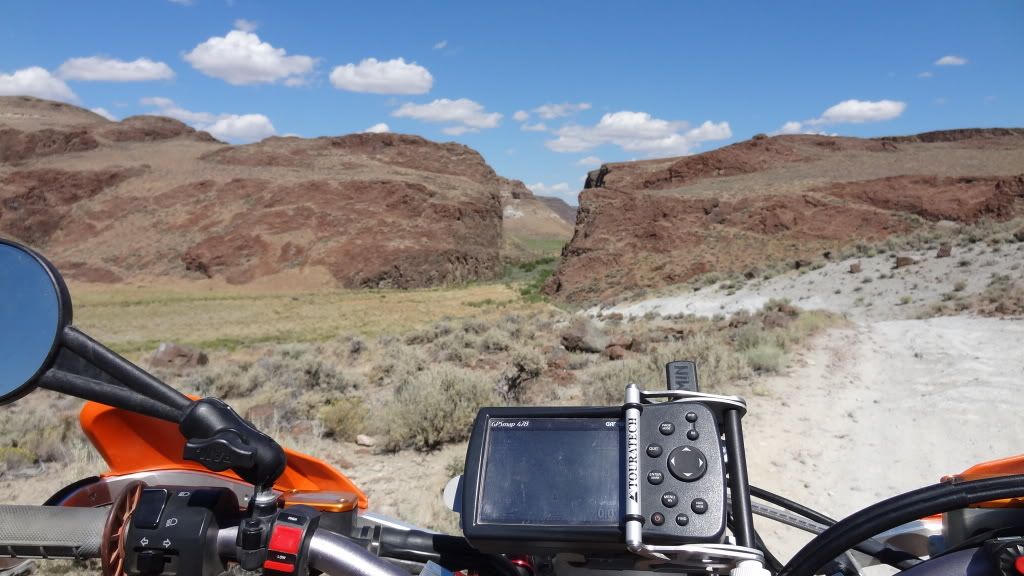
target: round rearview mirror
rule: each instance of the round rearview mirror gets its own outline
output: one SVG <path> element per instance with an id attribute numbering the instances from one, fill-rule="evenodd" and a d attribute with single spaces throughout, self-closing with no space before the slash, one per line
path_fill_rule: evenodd
<path id="1" fill-rule="evenodd" d="M 59 348 L 63 328 L 71 323 L 71 305 L 66 286 L 54 267 L 41 256 L 22 246 L 0 239 L 0 404 L 9 403 L 30 392 L 39 376 L 51 366 Z"/>

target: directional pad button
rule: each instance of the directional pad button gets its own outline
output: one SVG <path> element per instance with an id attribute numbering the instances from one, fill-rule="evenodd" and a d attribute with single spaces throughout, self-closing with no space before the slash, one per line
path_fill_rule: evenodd
<path id="1" fill-rule="evenodd" d="M 672 475 L 685 482 L 691 482 L 700 479 L 705 473 L 707 469 L 707 458 L 698 448 L 691 446 L 682 446 L 674 449 L 670 454 L 668 458 L 668 468 Z"/>

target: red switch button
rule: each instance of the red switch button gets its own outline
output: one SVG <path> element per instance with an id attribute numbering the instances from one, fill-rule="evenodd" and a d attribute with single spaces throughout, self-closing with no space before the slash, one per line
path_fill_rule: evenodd
<path id="1" fill-rule="evenodd" d="M 301 528 L 294 528 L 275 524 L 268 547 L 272 550 L 289 554 L 298 555 L 302 540 L 302 536 L 303 532 Z"/>
<path id="2" fill-rule="evenodd" d="M 1024 574 L 1024 555 L 1016 558 L 1014 562 L 1014 566 L 1016 570 L 1019 574 Z"/>

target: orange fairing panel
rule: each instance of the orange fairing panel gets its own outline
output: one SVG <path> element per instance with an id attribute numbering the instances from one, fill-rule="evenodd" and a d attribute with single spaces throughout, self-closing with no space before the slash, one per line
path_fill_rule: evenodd
<path id="1" fill-rule="evenodd" d="M 182 459 L 185 441 L 175 424 L 150 417 L 88 401 L 80 412 L 80 422 L 84 432 L 110 468 L 106 475 L 122 475 L 143 471 L 166 470 L 184 470 L 209 471 L 199 463 Z M 287 464 L 285 471 L 275 484 L 275 488 L 286 494 L 297 492 L 319 492 L 350 493 L 358 496 L 358 508 L 365 509 L 368 504 L 366 496 L 345 476 L 321 460 L 285 448 Z M 229 471 L 217 474 L 238 480 L 238 476 Z"/>
<path id="2" fill-rule="evenodd" d="M 974 465 L 960 474 L 943 477 L 942 482 L 961 482 L 1010 475 L 1024 474 L 1024 454 L 990 461 Z M 1014 498 L 987 502 L 977 505 L 977 507 L 992 508 L 1013 507 L 1017 508 L 1024 507 L 1024 499 Z"/>

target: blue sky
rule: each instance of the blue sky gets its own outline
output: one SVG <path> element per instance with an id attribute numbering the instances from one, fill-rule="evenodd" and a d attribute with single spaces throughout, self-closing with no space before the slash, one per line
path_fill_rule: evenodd
<path id="1" fill-rule="evenodd" d="M 246 0 L 131 0 L 104 2 L 5 2 L 0 10 L 0 94 L 27 93 L 65 100 L 121 118 L 140 113 L 170 114 L 236 143 L 276 133 L 309 137 L 381 129 L 464 143 L 480 151 L 499 174 L 524 180 L 538 192 L 562 196 L 573 203 L 586 171 L 598 163 L 700 152 L 761 133 L 810 131 L 869 136 L 974 126 L 1024 126 L 1024 2 L 881 2 L 702 2 L 686 0 L 637 2 L 261 2 Z"/>

